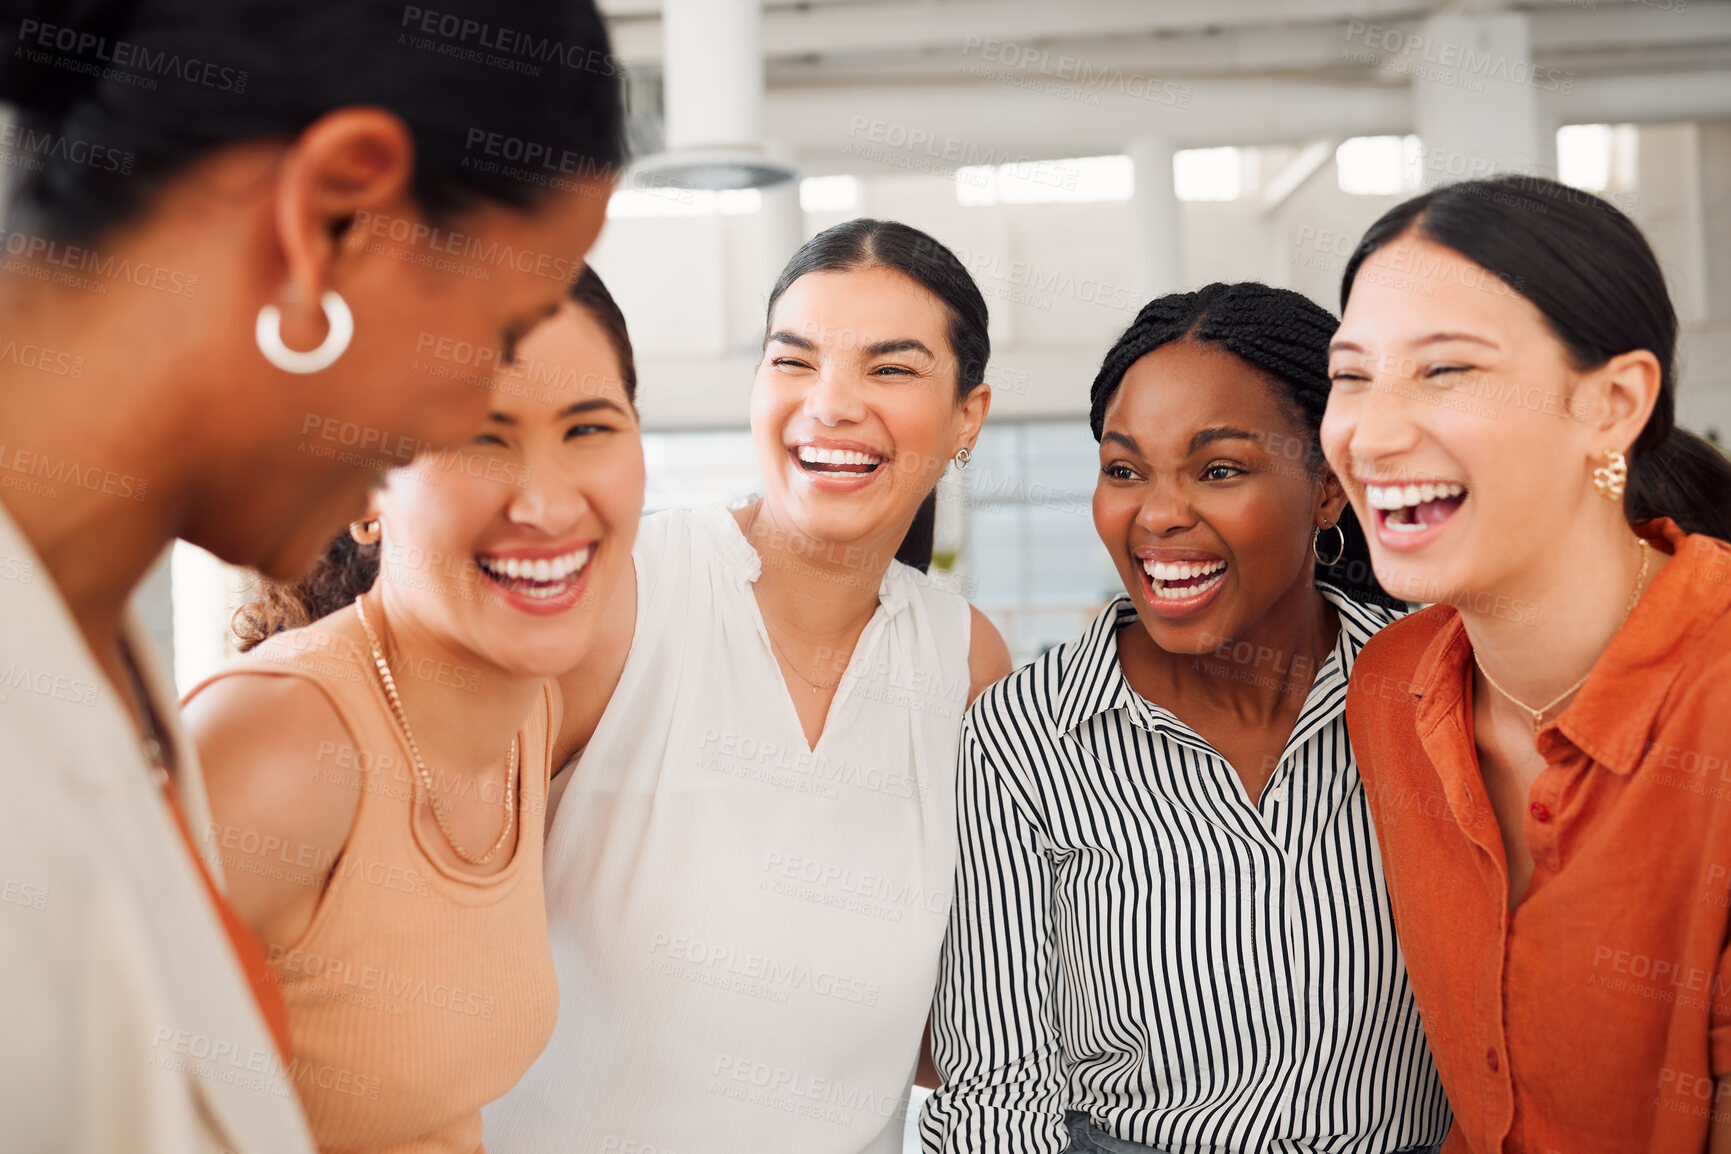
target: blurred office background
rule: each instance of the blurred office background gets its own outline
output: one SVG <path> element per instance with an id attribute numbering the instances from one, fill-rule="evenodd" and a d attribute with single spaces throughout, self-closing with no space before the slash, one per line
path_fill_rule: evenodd
<path id="1" fill-rule="evenodd" d="M 1086 421 L 1088 387 L 1103 352 L 1150 297 L 1220 279 L 1255 279 L 1299 290 L 1335 310 L 1341 269 L 1361 230 L 1397 201 L 1437 182 L 1508 171 L 1545 173 L 1609 197 L 1633 216 L 1658 248 L 1683 325 L 1680 419 L 1710 436 L 1731 429 L 1731 1 L 1705 0 L 1460 3 L 1339 0 L 602 0 L 627 77 L 637 166 L 622 183 L 592 261 L 623 305 L 638 352 L 651 509 L 745 498 L 758 485 L 747 413 L 768 288 L 794 248 L 822 228 L 861 215 L 902 219 L 949 243 L 973 272 L 992 309 L 994 408 L 973 466 L 943 482 L 938 557 L 953 581 L 999 624 L 1020 662 L 1075 634 L 1118 583 L 1088 515 L 1097 459 Z M 228 653 L 227 615 L 244 594 L 244 576 L 181 544 L 142 595 L 184 686 Z"/>

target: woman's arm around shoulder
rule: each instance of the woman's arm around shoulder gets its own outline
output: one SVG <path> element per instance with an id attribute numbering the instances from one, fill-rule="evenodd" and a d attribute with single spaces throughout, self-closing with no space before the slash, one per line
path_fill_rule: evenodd
<path id="1" fill-rule="evenodd" d="M 299 677 L 244 674 L 215 680 L 186 703 L 182 713 L 202 765 L 211 811 L 211 825 L 194 836 L 219 852 L 226 876 L 228 900 L 264 944 L 289 945 L 306 931 L 353 825 L 365 779 L 361 752 L 335 708 L 319 689 Z"/>
<path id="2" fill-rule="evenodd" d="M 1011 655 L 999 631 L 979 609 L 970 605 L 971 625 L 971 637 L 969 654 L 970 686 L 968 701 L 970 705 L 987 687 L 1012 673 Z"/>

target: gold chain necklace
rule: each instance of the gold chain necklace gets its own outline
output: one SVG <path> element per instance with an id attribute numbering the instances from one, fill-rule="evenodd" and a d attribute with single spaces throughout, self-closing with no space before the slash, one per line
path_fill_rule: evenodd
<path id="1" fill-rule="evenodd" d="M 1580 688 L 1592 673 L 1592 667 L 1578 680 L 1547 704 L 1537 709 L 1527 705 L 1500 685 L 1483 666 L 1475 649 L 1473 656 L 1475 666 L 1492 688 L 1531 717 L 1534 735 L 1540 731 L 1544 714 L 1566 699 Z M 1645 586 L 1650 560 L 1650 547 L 1644 539 L 1637 538 L 1642 554 L 1642 561 L 1635 585 L 1618 627 L 1619 631 L 1629 617 Z"/>
<path id="2" fill-rule="evenodd" d="M 765 618 L 765 633 L 769 640 L 772 648 L 786 663 L 788 667 L 803 681 L 810 687 L 814 695 L 825 689 L 835 689 L 845 677 L 845 674 L 834 682 L 827 684 L 818 683 L 805 676 L 795 665 L 776 641 Z"/>
<path id="3" fill-rule="evenodd" d="M 809 686 L 814 696 L 823 690 L 834 690 L 845 678 L 845 673 L 834 682 L 826 684 L 815 682 L 801 672 L 791 659 L 776 641 L 767 619 L 768 615 L 759 601 L 760 616 L 763 621 L 765 635 L 768 639 L 773 650 L 799 678 Z M 744 530 L 744 535 L 749 545 L 762 505 L 761 498 L 755 506 Z"/>
<path id="4" fill-rule="evenodd" d="M 462 860 L 473 865 L 484 865 L 496 856 L 512 833 L 515 814 L 515 784 L 518 759 L 518 737 L 513 735 L 508 755 L 505 792 L 505 825 L 499 837 L 490 850 L 478 857 L 473 856 L 460 846 L 451 831 L 444 812 L 434 791 L 432 779 L 410 729 L 393 676 L 383 654 L 379 640 L 367 617 L 363 602 L 358 598 L 355 603 L 360 621 L 368 637 L 376 669 L 387 694 L 395 719 L 410 750 L 419 783 L 424 788 L 437 823 L 450 848 Z"/>

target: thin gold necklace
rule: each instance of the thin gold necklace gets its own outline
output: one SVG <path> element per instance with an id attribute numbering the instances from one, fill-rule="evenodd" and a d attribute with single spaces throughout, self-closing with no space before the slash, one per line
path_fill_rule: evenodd
<path id="1" fill-rule="evenodd" d="M 769 628 L 766 617 L 765 622 L 765 632 L 770 642 L 772 648 L 795 674 L 810 687 L 814 695 L 825 689 L 833 689 L 837 687 L 845 676 L 832 683 L 826 684 L 815 682 L 801 673 L 777 642 Z"/>
<path id="2" fill-rule="evenodd" d="M 410 729 L 393 676 L 384 656 L 379 640 L 366 614 L 362 600 L 358 598 L 355 603 L 360 621 L 367 635 L 378 674 L 387 694 L 395 719 L 410 750 L 419 782 L 425 790 L 436 821 L 452 851 L 462 860 L 473 865 L 485 865 L 497 855 L 512 833 L 515 814 L 515 780 L 519 753 L 517 735 L 513 735 L 508 755 L 505 792 L 505 823 L 501 834 L 490 850 L 478 857 L 471 855 L 457 842 L 447 822 L 446 816 L 433 787 L 433 781 Z"/>
<path id="3" fill-rule="evenodd" d="M 760 616 L 763 621 L 765 634 L 775 654 L 779 656 L 800 680 L 804 681 L 815 695 L 824 690 L 834 690 L 845 678 L 845 673 L 834 682 L 826 684 L 815 682 L 800 671 L 777 642 L 769 625 L 768 614 L 763 611 L 763 603 L 759 602 Z M 762 504 L 761 498 L 754 507 L 745 529 L 744 535 L 749 545 Z"/>
<path id="4" fill-rule="evenodd" d="M 1492 688 L 1531 717 L 1534 735 L 1539 733 L 1544 715 L 1579 689 L 1591 674 L 1592 668 L 1573 684 L 1547 704 L 1536 709 L 1527 705 L 1499 684 L 1484 668 L 1475 649 L 1473 656 L 1475 666 Z M 1645 586 L 1650 560 L 1650 547 L 1645 539 L 1637 538 L 1642 554 L 1642 561 L 1635 585 L 1618 626 L 1619 631 L 1629 617 Z"/>

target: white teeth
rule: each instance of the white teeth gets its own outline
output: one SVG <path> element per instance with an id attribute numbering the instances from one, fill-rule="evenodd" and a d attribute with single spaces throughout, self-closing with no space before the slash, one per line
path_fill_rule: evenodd
<path id="1" fill-rule="evenodd" d="M 1177 600 L 1194 598 L 1205 592 L 1224 578 L 1224 562 L 1220 562 L 1218 568 L 1213 568 L 1207 579 L 1195 585 L 1175 588 L 1162 582 L 1181 578 L 1155 578 L 1151 586 L 1157 599 Z M 1152 567 L 1145 565 L 1145 570 Z"/>
<path id="2" fill-rule="evenodd" d="M 562 583 L 585 569 L 594 552 L 594 545 L 590 544 L 555 558 L 530 559 L 477 557 L 479 566 L 494 576 L 516 581 L 531 581 L 541 584 Z M 563 590 L 555 587 L 544 590 L 528 589 L 522 591 L 537 597 L 552 596 Z"/>
<path id="3" fill-rule="evenodd" d="M 1456 483 L 1447 482 L 1418 485 L 1391 486 L 1366 484 L 1366 498 L 1371 507 L 1384 510 L 1396 510 L 1421 504 L 1435 500 L 1452 498 L 1465 492 L 1464 487 Z"/>
<path id="4" fill-rule="evenodd" d="M 876 465 L 884 459 L 876 455 L 856 450 L 825 448 L 809 445 L 800 445 L 797 450 L 798 458 L 803 462 L 815 464 L 865 466 Z"/>
<path id="5" fill-rule="evenodd" d="M 1224 569 L 1227 563 L 1222 560 L 1197 563 L 1166 563 L 1147 560 L 1143 564 L 1145 572 L 1156 581 L 1170 581 L 1181 580 L 1213 574 Z M 1194 591 L 1185 591 L 1187 595 Z"/>

